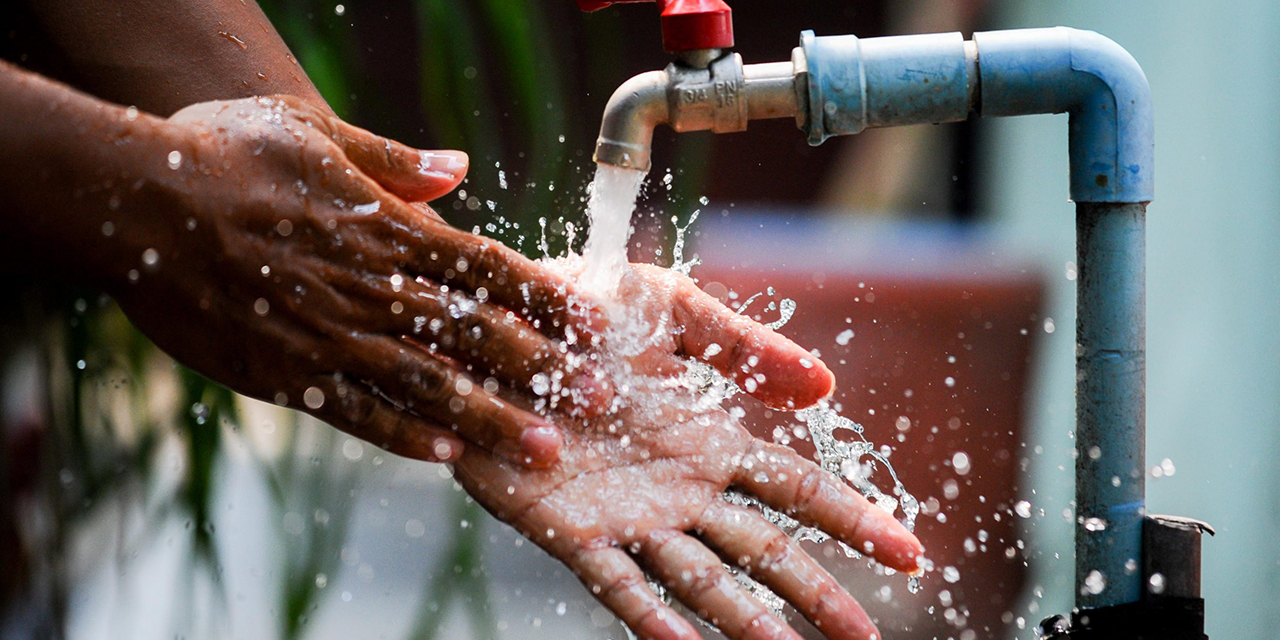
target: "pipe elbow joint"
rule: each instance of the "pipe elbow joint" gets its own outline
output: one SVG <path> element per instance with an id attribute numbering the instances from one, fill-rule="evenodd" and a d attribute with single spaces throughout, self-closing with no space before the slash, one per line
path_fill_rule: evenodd
<path id="1" fill-rule="evenodd" d="M 1150 88 L 1144 73 L 1133 57 L 1117 43 L 1095 32 L 1061 27 L 975 33 L 980 81 L 980 116 L 1007 116 L 1040 113 L 1069 113 L 1070 197 L 1077 202 L 1147 203 L 1154 198 L 1154 125 Z"/>
<path id="2" fill-rule="evenodd" d="M 601 129 L 593 157 L 596 162 L 645 172 L 649 171 L 653 132 L 656 126 L 670 120 L 667 97 L 668 75 L 665 71 L 651 71 L 632 77 L 617 88 L 607 103 L 602 120 Z"/>

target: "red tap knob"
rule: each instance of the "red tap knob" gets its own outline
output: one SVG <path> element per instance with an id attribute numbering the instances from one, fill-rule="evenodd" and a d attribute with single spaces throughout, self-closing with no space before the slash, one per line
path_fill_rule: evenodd
<path id="1" fill-rule="evenodd" d="M 734 42 L 730 7 L 722 0 L 577 0 L 579 7 L 585 11 L 593 11 L 618 3 L 656 1 L 661 9 L 664 49 L 670 52 L 733 47 Z"/>
<path id="2" fill-rule="evenodd" d="M 677 52 L 703 49 L 730 48 L 734 43 L 730 6 L 721 0 L 667 0 L 662 11 L 662 25 L 664 49 L 669 52 Z"/>

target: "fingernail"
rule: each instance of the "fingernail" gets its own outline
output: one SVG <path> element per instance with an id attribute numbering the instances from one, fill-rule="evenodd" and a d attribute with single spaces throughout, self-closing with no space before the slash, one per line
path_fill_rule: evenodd
<path id="1" fill-rule="evenodd" d="M 458 179 L 465 175 L 469 164 L 469 158 L 465 152 L 453 150 L 421 151 L 418 169 L 420 174 L 425 176 L 453 180 Z"/>
<path id="2" fill-rule="evenodd" d="M 536 467 L 543 467 L 548 466 L 558 460 L 559 451 L 563 441 L 559 430 L 552 426 L 545 424 L 524 429 L 520 436 L 519 449 L 522 463 Z"/>

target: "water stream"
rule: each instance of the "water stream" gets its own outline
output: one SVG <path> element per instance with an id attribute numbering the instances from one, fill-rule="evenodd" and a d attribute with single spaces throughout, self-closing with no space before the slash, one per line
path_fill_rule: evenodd
<path id="1" fill-rule="evenodd" d="M 606 298 L 612 297 L 628 264 L 627 246 L 632 230 L 631 220 L 640 189 L 646 173 L 607 165 L 598 165 L 594 180 L 589 188 L 588 213 L 590 221 L 589 235 L 583 253 L 585 268 L 578 282 L 588 291 Z"/>

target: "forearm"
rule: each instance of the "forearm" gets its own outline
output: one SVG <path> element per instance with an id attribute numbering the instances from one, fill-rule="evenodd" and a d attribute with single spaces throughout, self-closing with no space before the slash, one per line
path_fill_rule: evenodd
<path id="1" fill-rule="evenodd" d="M 133 204 L 168 190 L 159 188 L 170 144 L 164 121 L 136 109 L 127 109 L 97 99 L 0 61 L 0 143 L 0 216 L 7 231 L 0 240 L 0 250 L 23 270 L 107 286 L 126 275 L 131 260 L 136 262 L 149 239 L 138 235 Z"/>
<path id="2" fill-rule="evenodd" d="M 165 116 L 193 103 L 272 94 L 291 94 L 323 106 L 324 101 L 254 0 L 121 0 L 110 2 L 95 0 L 32 0 L 29 5 L 78 74 L 81 88 L 102 98 Z"/>

